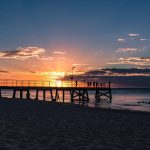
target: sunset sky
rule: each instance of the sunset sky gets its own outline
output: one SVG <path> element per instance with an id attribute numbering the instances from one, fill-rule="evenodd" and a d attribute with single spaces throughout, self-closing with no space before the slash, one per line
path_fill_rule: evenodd
<path id="1" fill-rule="evenodd" d="M 56 76 L 64 76 L 65 73 L 71 73 L 72 66 L 76 67 L 74 71 L 75 74 L 93 70 L 99 70 L 102 68 L 129 68 L 150 69 L 150 2 L 149 0 L 0 0 L 0 79 L 41 79 L 48 80 Z"/>

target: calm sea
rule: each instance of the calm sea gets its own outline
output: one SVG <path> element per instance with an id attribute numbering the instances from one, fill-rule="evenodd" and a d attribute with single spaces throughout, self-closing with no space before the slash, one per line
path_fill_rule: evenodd
<path id="1" fill-rule="evenodd" d="M 131 88 L 133 89 L 112 89 L 112 104 L 108 103 L 106 99 L 101 100 L 99 103 L 96 103 L 94 99 L 94 93 L 92 92 L 89 93 L 90 102 L 88 104 L 84 104 L 90 107 L 97 107 L 104 108 L 117 109 L 132 110 L 145 111 L 149 111 L 150 113 L 150 89 L 143 88 L 141 89 L 135 89 Z M 3 90 L 2 92 L 2 96 L 11 98 L 12 96 L 12 91 L 7 90 Z M 65 102 L 69 103 L 70 101 L 70 96 L 69 92 L 65 94 Z M 50 99 L 50 94 L 48 91 L 46 94 L 46 100 L 49 101 Z M 35 99 L 35 91 L 31 91 L 31 98 Z M 39 100 L 42 100 L 43 98 L 43 94 L 41 91 L 39 94 Z M 60 92 L 60 102 L 62 102 L 62 95 Z M 23 93 L 23 97 L 25 98 L 25 94 L 27 93 Z M 19 98 L 19 93 L 17 93 L 17 97 Z M 76 103 L 78 103 L 77 101 Z"/>

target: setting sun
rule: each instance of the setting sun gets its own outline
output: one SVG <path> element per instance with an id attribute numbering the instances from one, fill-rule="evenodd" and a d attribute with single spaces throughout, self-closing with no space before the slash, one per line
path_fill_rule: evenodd
<path id="1" fill-rule="evenodd" d="M 56 85 L 57 87 L 61 87 L 62 85 L 62 81 L 60 80 L 56 80 Z"/>
<path id="2" fill-rule="evenodd" d="M 64 77 L 65 76 L 65 72 L 50 72 L 49 74 L 52 79 L 59 79 Z"/>

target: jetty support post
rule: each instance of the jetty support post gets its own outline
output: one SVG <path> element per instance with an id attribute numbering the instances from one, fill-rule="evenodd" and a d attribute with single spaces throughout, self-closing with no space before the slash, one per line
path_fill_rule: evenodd
<path id="1" fill-rule="evenodd" d="M 56 101 L 60 100 L 59 96 L 58 89 L 56 89 L 55 97 L 55 101 Z"/>
<path id="2" fill-rule="evenodd" d="M 46 96 L 46 90 L 44 88 L 43 93 L 43 99 L 45 102 Z"/>
<path id="3" fill-rule="evenodd" d="M 30 99 L 30 93 L 29 89 L 27 89 L 26 98 L 29 99 Z"/>
<path id="4" fill-rule="evenodd" d="M 110 87 L 111 83 L 110 81 L 109 83 L 109 93 L 110 97 L 109 95 L 110 99 L 110 103 L 112 103 L 112 96 L 111 85 Z"/>
<path id="5" fill-rule="evenodd" d="M 72 104 L 74 101 L 74 97 L 73 99 L 74 91 L 75 90 L 70 89 L 70 96 L 71 100 L 70 100 Z"/>
<path id="6" fill-rule="evenodd" d="M 38 100 L 38 97 L 39 91 L 40 90 L 36 89 L 36 96 L 35 100 Z"/>
<path id="7" fill-rule="evenodd" d="M 107 88 L 103 87 L 102 88 L 98 88 L 96 89 L 95 98 L 97 102 L 101 102 L 99 101 L 102 100 L 102 97 L 105 97 L 109 99 L 109 103 L 113 102 L 112 101 L 112 97 L 111 88 L 110 86 L 111 82 L 109 82 L 109 84 Z"/>
<path id="8" fill-rule="evenodd" d="M 0 99 L 2 95 L 1 92 L 1 88 L 0 90 Z"/>
<path id="9" fill-rule="evenodd" d="M 79 95 L 79 102 L 81 102 L 82 98 L 82 97 L 81 93 L 82 95 L 80 88 L 78 92 L 76 92 L 77 94 L 78 97 Z"/>
<path id="10" fill-rule="evenodd" d="M 54 90 L 50 89 L 51 101 L 55 101 L 55 99 L 53 95 L 53 91 Z"/>
<path id="11" fill-rule="evenodd" d="M 85 89 L 83 95 L 83 100 L 87 101 L 88 103 L 89 101 L 89 99 L 88 90 Z"/>
<path id="12" fill-rule="evenodd" d="M 81 101 L 84 103 L 85 102 L 89 102 L 88 90 L 87 89 L 83 89 L 83 90 L 79 92 L 79 97 L 81 97 Z"/>
<path id="13" fill-rule="evenodd" d="M 23 92 L 21 88 L 20 93 L 20 99 L 24 98 L 23 97 Z"/>
<path id="14" fill-rule="evenodd" d="M 16 98 L 16 89 L 13 89 L 13 98 Z"/>
<path id="15" fill-rule="evenodd" d="M 70 90 L 71 98 L 71 102 L 74 102 L 74 98 L 78 97 L 79 101 L 79 104 L 82 100 L 83 104 L 85 102 L 89 102 L 89 98 L 87 89 L 72 89 L 74 90 Z"/>
<path id="16" fill-rule="evenodd" d="M 65 90 L 63 89 L 62 93 L 63 91 L 63 103 L 65 100 Z"/>

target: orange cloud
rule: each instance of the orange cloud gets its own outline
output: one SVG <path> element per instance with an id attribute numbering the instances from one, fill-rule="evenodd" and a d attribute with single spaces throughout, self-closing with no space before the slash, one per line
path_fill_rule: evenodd
<path id="1" fill-rule="evenodd" d="M 1 51 L 0 54 L 0 58 L 4 58 L 7 59 L 5 58 L 18 59 L 24 59 L 22 60 L 29 58 L 35 57 L 39 57 L 39 55 L 45 52 L 45 49 L 37 47 L 28 47 L 24 48 L 20 47 L 20 48 L 13 50 L 8 50 L 10 51 L 5 50 Z"/>
<path id="2" fill-rule="evenodd" d="M 66 52 L 56 51 L 52 52 L 55 54 L 59 54 L 63 55 L 67 53 Z"/>

